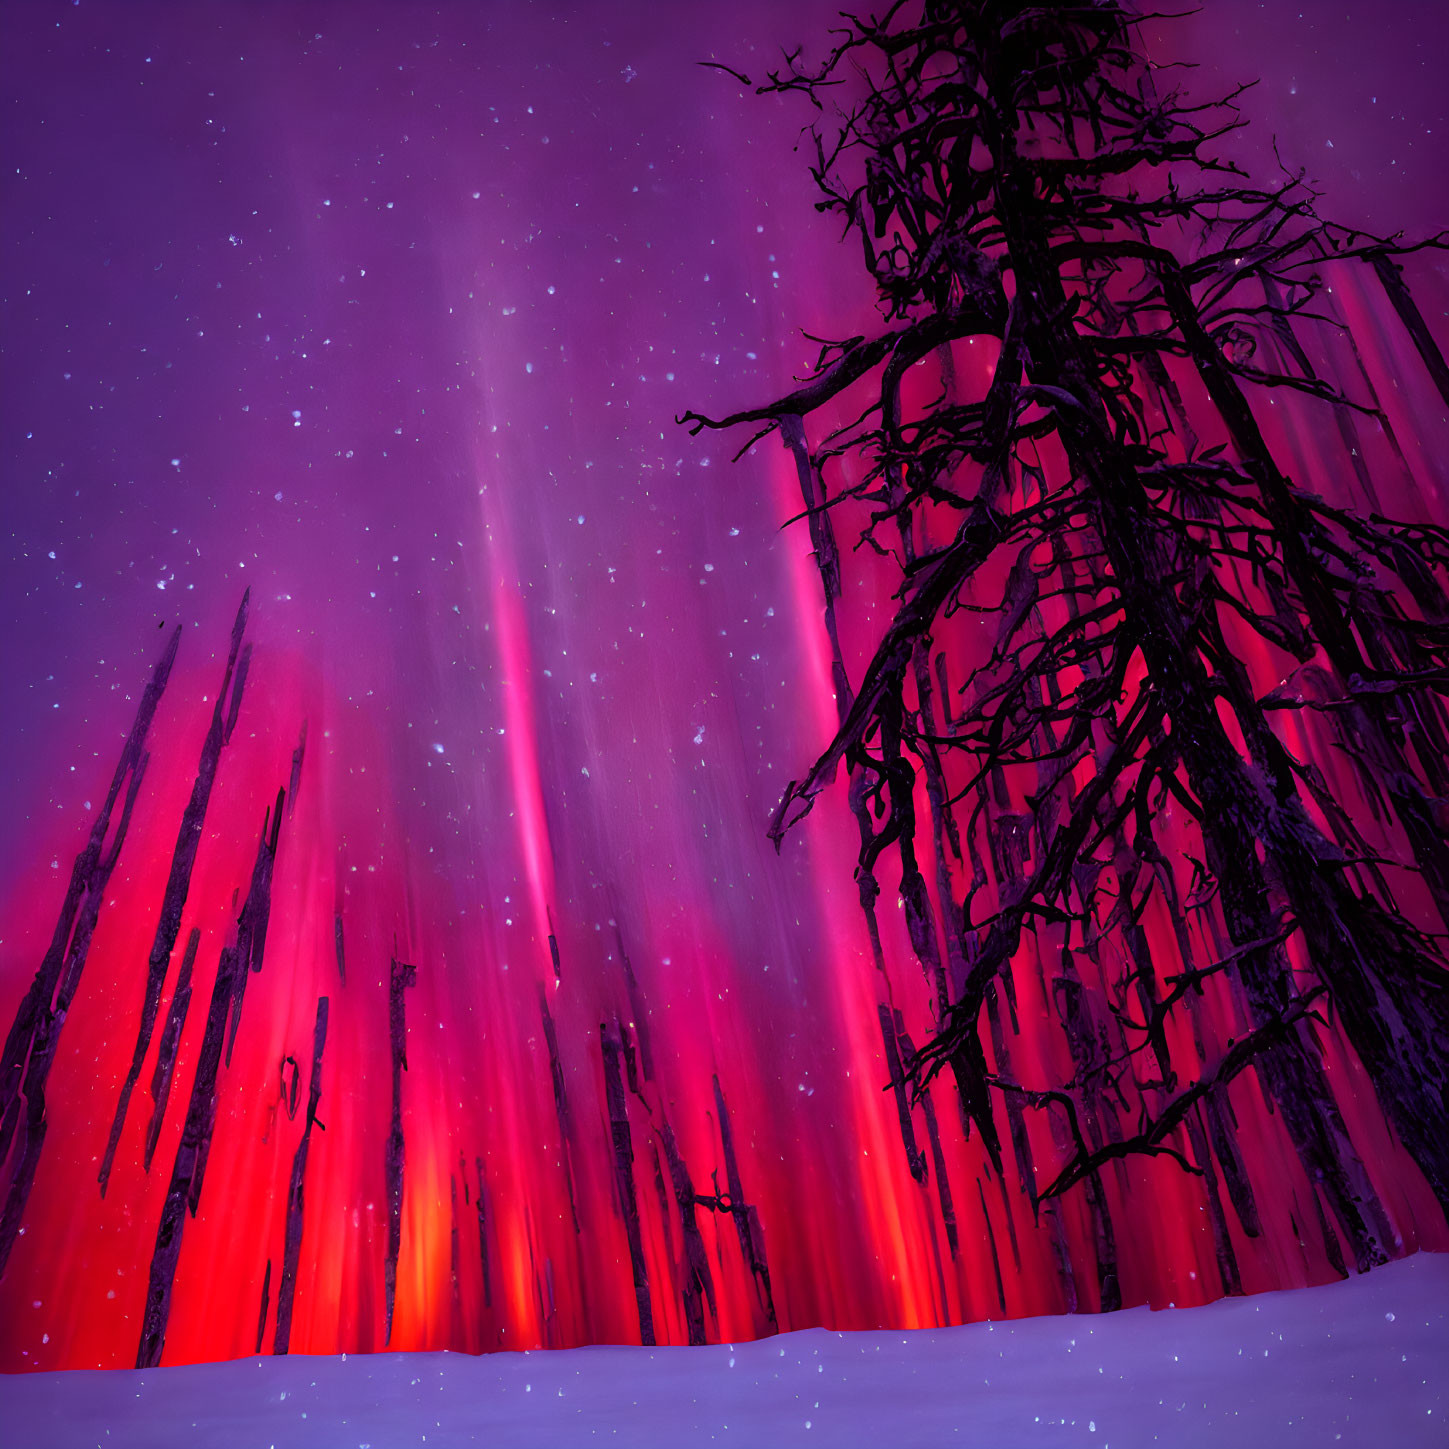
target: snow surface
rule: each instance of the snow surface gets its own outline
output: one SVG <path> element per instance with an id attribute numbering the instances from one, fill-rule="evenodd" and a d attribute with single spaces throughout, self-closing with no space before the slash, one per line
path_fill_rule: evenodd
<path id="1" fill-rule="evenodd" d="M 610 1347 L 472 1357 L 450 1353 L 256 1359 L 138 1372 L 70 1372 L 0 1377 L 0 1438 L 13 1445 L 155 1449 L 392 1449 L 412 1445 L 565 1446 L 611 1442 L 633 1446 L 867 1446 L 871 1449 L 931 1449 L 956 1443 L 992 1449 L 1134 1449 L 1138 1446 L 1409 1449 L 1449 1444 L 1449 1255 L 1420 1254 L 1350 1281 L 1173 1311 L 1130 1310 L 1114 1315 L 1043 1318 L 931 1331 L 836 1333 L 817 1329 L 735 1346 L 653 1349 Z"/>

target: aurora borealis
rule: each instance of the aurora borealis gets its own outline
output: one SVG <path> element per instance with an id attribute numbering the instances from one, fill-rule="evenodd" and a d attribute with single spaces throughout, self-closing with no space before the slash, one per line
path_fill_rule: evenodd
<path id="1" fill-rule="evenodd" d="M 147 677 L 179 622 L 181 648 L 150 737 L 150 761 L 48 1087 L 46 1149 L 0 1291 L 0 1369 L 129 1366 L 212 985 L 278 789 L 286 789 L 266 945 L 218 1091 L 215 1146 L 179 1258 L 164 1363 L 251 1354 L 283 1271 L 288 1179 L 304 1126 L 319 995 L 331 1005 L 291 1329 L 293 1352 L 381 1349 L 389 1198 L 383 1152 L 396 1106 L 407 1155 L 391 1347 L 473 1350 L 639 1340 L 641 1264 L 658 1341 L 687 1342 L 690 1291 L 713 1342 L 799 1327 L 913 1327 L 1092 1306 L 1090 1224 L 1078 1194 L 1042 1215 L 967 1142 L 944 1082 L 933 1090 L 942 1156 L 922 1183 L 902 1148 L 882 1045 L 881 1000 L 921 1039 L 928 1009 L 897 913 L 887 912 L 887 982 L 878 980 L 858 913 L 844 800 L 827 800 L 777 859 L 764 832 L 779 795 L 835 728 L 817 580 L 787 454 L 676 428 L 675 414 L 769 394 L 814 356 L 799 330 L 840 336 L 871 326 L 870 302 L 802 191 L 797 112 L 693 61 L 740 63 L 817 32 L 829 7 L 210 6 L 17 5 L 4 78 L 14 164 L 5 178 L 3 716 L 0 720 L 0 1006 L 8 1022 L 34 971 Z M 1169 41 L 1217 77 L 1266 76 L 1257 111 L 1292 160 L 1323 174 L 1336 210 L 1386 229 L 1433 224 L 1446 147 L 1421 66 L 1445 23 L 1412 4 L 1306 35 L 1295 10 L 1213 2 Z M 168 1011 L 188 933 L 202 932 L 172 1100 L 149 1174 L 142 1164 L 156 1046 L 146 1058 L 104 1199 L 95 1182 L 135 1034 L 158 909 L 244 590 L 251 658 L 235 729 L 222 754 L 162 1000 Z M 1169 1161 L 1133 1162 L 1111 1189 L 1124 1302 L 1197 1303 L 1221 1292 L 1199 1186 Z M 1234 1238 L 1248 1291 L 1331 1276 L 1308 1185 L 1247 1082 L 1234 1098 L 1263 1231 Z M 1404 449 L 1397 490 L 1442 517 L 1444 409 L 1366 281 L 1341 300 Z M 1343 1058 L 1341 1101 L 1399 1250 L 1447 1244 L 1425 1188 Z M 1052 1063 L 1051 996 L 1028 965 L 1018 974 L 1019 1066 Z M 867 657 L 885 602 L 884 575 L 859 558 L 845 612 L 848 662 Z M 1303 468 L 1342 482 L 1309 418 L 1274 423 Z M 393 962 L 407 963 L 405 1072 L 394 1072 L 389 1013 Z M 695 1191 L 755 1212 L 679 1211 L 669 1141 Z M 1425 310 L 1442 316 L 1443 262 L 1415 263 Z M 959 1248 L 947 1232 L 939 1163 L 945 1163 Z"/>

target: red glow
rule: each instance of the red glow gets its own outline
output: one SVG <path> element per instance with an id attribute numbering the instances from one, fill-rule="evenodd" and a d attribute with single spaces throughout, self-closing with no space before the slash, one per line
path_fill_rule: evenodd
<path id="1" fill-rule="evenodd" d="M 629 399 L 578 400 L 574 493 L 544 482 L 523 423 L 486 454 L 476 413 L 575 424 L 574 407 L 528 401 L 518 380 L 467 392 L 463 503 L 440 486 L 436 511 L 458 525 L 457 558 L 481 561 L 480 577 L 456 585 L 450 539 L 397 502 L 403 465 L 380 449 L 361 483 L 324 447 L 318 459 L 345 480 L 316 510 L 376 573 L 382 518 L 427 561 L 431 633 L 368 602 L 334 603 L 363 573 L 288 565 L 316 597 L 257 606 L 257 648 L 237 731 L 222 760 L 180 931 L 201 930 L 193 997 L 156 1160 L 142 1168 L 154 1037 L 104 1200 L 95 1180 L 131 1045 L 167 870 L 220 674 L 214 621 L 189 631 L 150 740 L 151 764 L 48 1086 L 46 1151 L 0 1291 L 0 1371 L 132 1366 L 166 1181 L 180 1138 L 213 983 L 264 824 L 305 723 L 308 745 L 296 799 L 286 802 L 263 971 L 249 982 L 235 1053 L 219 1077 L 217 1131 L 196 1219 L 187 1221 L 162 1361 L 177 1364 L 253 1354 L 268 1262 L 272 1272 L 262 1351 L 272 1347 L 291 1165 L 304 1122 L 283 1104 L 286 1058 L 306 1085 L 318 996 L 331 1002 L 318 1130 L 312 1135 L 291 1351 L 316 1354 L 383 1349 L 390 1088 L 388 973 L 392 955 L 416 965 L 400 1098 L 407 1162 L 391 1348 L 483 1351 L 639 1340 L 635 1285 L 617 1187 L 599 1027 L 628 1031 L 639 1073 L 627 1101 L 644 1266 L 658 1341 L 686 1343 L 684 1228 L 662 1157 L 667 1122 L 700 1197 L 730 1192 L 714 1077 L 727 1106 L 743 1192 L 761 1227 L 778 1329 L 916 1327 L 1097 1306 L 1095 1225 L 1081 1187 L 1037 1216 L 1019 1178 L 1004 1101 L 995 1107 L 1005 1171 L 992 1170 L 978 1133 L 967 1142 L 948 1075 L 931 1087 L 960 1244 L 951 1254 L 933 1160 L 924 1183 L 912 1176 L 888 1079 L 879 1007 L 897 1008 L 917 1046 L 935 1030 L 933 994 L 911 950 L 891 855 L 879 867 L 883 971 L 875 966 L 854 882 L 857 840 L 843 773 L 775 858 L 763 836 L 771 807 L 838 723 L 820 580 L 805 525 L 768 532 L 802 507 L 793 461 L 771 438 L 742 485 L 698 439 L 621 446 L 599 507 L 629 490 L 626 521 L 589 516 L 598 543 L 571 545 L 595 437 L 609 439 Z M 1222 1293 L 1203 1181 L 1165 1158 L 1128 1160 L 1102 1176 L 1125 1304 L 1195 1304 Z M 1362 274 L 1346 270 L 1332 292 L 1358 343 L 1329 360 L 1378 396 L 1400 445 L 1365 425 L 1386 508 L 1443 516 L 1428 384 Z M 1318 1282 L 1334 1274 L 1311 1183 L 1251 1070 L 1226 1093 L 1263 1228 L 1254 1238 L 1225 1215 L 1246 1292 Z M 1320 1030 L 1329 1081 L 1398 1251 L 1449 1247 L 1443 1213 L 1391 1131 L 1351 1050 L 1332 1026 Z M 25 866 L 0 904 L 0 1022 L 9 1022 L 45 949 L 83 829 L 72 816 L 26 827 Z M 1021 1083 L 1060 1083 L 1073 1073 L 1050 954 L 1027 937 L 1002 988 L 1002 1042 Z M 730 1213 L 695 1210 L 712 1278 L 711 1340 L 746 1340 L 773 1327 Z M 865 515 L 855 504 L 833 515 L 851 581 L 840 607 L 840 655 L 856 683 L 890 610 L 896 564 L 850 550 Z M 1260 419 L 1294 474 L 1361 506 L 1356 477 L 1308 413 L 1275 403 Z M 1246 1025 L 1241 1003 L 1218 976 L 1187 1015 L 1168 1024 L 1169 1060 L 1187 1078 Z M 468 201 L 434 249 L 461 311 L 504 224 Z M 1351 771 L 1306 714 L 1286 717 L 1283 738 L 1367 821 L 1372 813 Z M 877 326 L 867 306 L 852 317 L 821 267 L 791 289 L 793 315 L 830 336 Z M 608 294 L 588 300 L 601 377 L 624 377 L 629 341 Z M 1260 693 L 1286 678 L 1286 660 L 1227 617 L 1223 625 Z M 489 323 L 439 323 L 429 348 L 514 360 Z M 961 611 L 936 638 L 957 666 L 981 663 L 992 641 L 979 616 Z M 1121 973 L 1122 941 L 1110 932 L 1074 965 L 1099 1006 Z M 105 790 L 123 706 L 74 733 L 94 756 L 84 793 Z M 995 362 L 995 342 L 955 345 L 956 385 L 977 397 Z M 1042 1183 L 1064 1158 L 1047 1113 L 1028 1112 L 1024 1130 Z M 1160 891 L 1142 917 L 1152 953 L 1175 970 L 1179 945 Z M 1190 824 L 1173 821 L 1177 851 L 1165 880 L 1186 898 L 1202 846 Z M 344 415 L 359 433 L 396 405 L 391 372 Z M 568 1127 L 556 1101 L 539 988 L 556 1029 Z M 907 409 L 938 395 L 943 377 L 925 365 L 907 379 Z M 753 213 L 718 250 L 734 257 L 759 247 Z M 314 130 L 303 100 L 279 98 L 289 136 Z M 308 223 L 332 272 L 330 197 Z M 940 916 L 934 847 L 922 831 L 919 863 Z M 494 304 L 538 280 L 522 268 L 494 281 Z M 267 479 L 293 456 L 273 440 L 255 445 Z M 1002 565 L 978 575 L 974 603 L 997 601 Z M 946 538 L 955 514 L 928 515 L 918 547 Z M 959 900 L 971 865 L 947 858 L 941 868 Z M 541 203 L 562 241 L 552 261 L 577 251 L 575 235 Z M 746 155 L 745 139 L 720 120 L 716 145 Z M 492 107 L 469 95 L 468 128 L 481 133 Z M 1193 948 L 1204 962 L 1218 953 L 1195 915 Z M 390 303 L 412 322 L 412 274 Z M 634 390 L 662 418 L 676 398 Z M 371 213 L 348 243 L 376 245 Z M 928 1161 L 925 1112 L 909 1117 Z M 1130 1129 L 1137 1103 L 1106 1106 Z M 340 913 L 348 978 L 336 963 Z"/>

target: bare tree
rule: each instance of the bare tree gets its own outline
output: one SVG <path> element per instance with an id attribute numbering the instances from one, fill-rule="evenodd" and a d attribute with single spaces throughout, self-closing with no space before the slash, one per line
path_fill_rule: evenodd
<path id="1" fill-rule="evenodd" d="M 1449 919 L 1446 778 L 1449 530 L 1383 516 L 1364 438 L 1388 427 L 1365 378 L 1350 393 L 1323 363 L 1339 327 L 1328 285 L 1337 267 L 1374 268 L 1436 382 L 1449 373 L 1393 259 L 1414 248 L 1322 221 L 1301 174 L 1261 183 L 1218 153 L 1241 121 L 1237 95 L 1196 105 L 1142 56 L 1135 11 L 1117 0 L 900 0 L 880 20 L 848 17 L 819 66 L 791 53 L 757 90 L 801 93 L 821 114 L 810 133 L 818 209 L 840 217 L 873 279 L 883 321 L 875 335 L 823 342 L 816 367 L 786 397 L 721 418 L 685 413 L 692 430 L 757 425 L 751 442 L 777 431 L 797 464 L 834 653 L 840 728 L 818 760 L 787 789 L 770 833 L 777 843 L 844 767 L 861 840 L 856 879 L 877 952 L 877 871 L 893 855 L 910 939 L 931 991 L 935 1031 L 899 1068 L 916 1097 L 949 1064 L 964 1112 L 1000 1168 L 999 1104 L 1032 1205 L 1085 1182 L 1097 1228 L 1103 1305 L 1115 1285 L 1099 1169 L 1131 1154 L 1167 1154 L 1208 1179 L 1226 1290 L 1237 1286 L 1218 1185 L 1250 1234 L 1258 1220 L 1222 1089 L 1252 1067 L 1305 1165 L 1331 1255 L 1330 1209 L 1360 1270 L 1385 1256 L 1389 1229 L 1324 1076 L 1326 1041 L 1339 1028 L 1371 1077 L 1386 1117 L 1449 1209 L 1449 980 L 1438 942 Z M 840 643 L 841 558 L 835 520 L 862 519 L 860 542 L 899 563 L 896 609 L 853 688 Z M 1356 475 L 1363 506 L 1327 501 L 1320 480 L 1289 477 L 1253 405 L 1287 393 L 1323 411 Z M 1032 961 L 1058 1013 L 1073 1070 L 1057 1083 L 1016 1080 L 1001 1011 L 1015 1012 L 1012 965 Z M 1052 1114 L 1059 1161 L 1039 1191 L 1023 1119 L 1031 1108 Z M 968 338 L 995 358 L 987 386 L 963 388 L 958 359 Z"/>

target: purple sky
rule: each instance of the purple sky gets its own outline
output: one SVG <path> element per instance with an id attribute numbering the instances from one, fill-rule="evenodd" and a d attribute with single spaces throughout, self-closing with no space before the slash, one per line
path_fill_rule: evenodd
<path id="1" fill-rule="evenodd" d="M 763 834 L 774 804 L 835 723 L 820 659 L 819 584 L 794 512 L 792 471 L 775 443 L 731 466 L 740 439 L 688 436 L 672 419 L 689 406 L 721 412 L 775 395 L 815 357 L 801 330 L 838 338 L 876 326 L 855 250 L 816 214 L 795 140 L 809 107 L 752 95 L 695 60 L 714 56 L 758 76 L 786 43 L 818 49 L 831 4 L 525 3 L 271 0 L 11 0 L 0 56 L 0 821 L 0 995 L 18 996 L 167 624 L 188 626 L 136 820 L 147 849 L 126 847 L 106 973 L 93 969 L 67 1038 L 75 1082 L 88 1093 L 135 997 L 125 928 L 149 928 L 155 904 L 138 883 L 163 870 L 195 756 L 191 737 L 243 588 L 251 587 L 256 661 L 200 860 L 212 876 L 187 905 L 219 935 L 236 872 L 226 852 L 249 842 L 276 784 L 269 753 L 287 762 L 303 713 L 313 727 L 289 869 L 298 949 L 267 984 L 277 1042 L 321 969 L 331 982 L 335 902 L 345 893 L 355 983 L 351 1063 L 382 1060 L 367 1044 L 367 973 L 380 982 L 390 938 L 444 940 L 415 998 L 414 1021 L 460 1028 L 409 1082 L 440 1073 L 416 1121 L 453 1155 L 453 1102 L 474 1142 L 497 1109 L 499 1159 L 539 1173 L 529 1075 L 509 1068 L 536 1048 L 535 975 L 552 974 L 544 941 L 557 914 L 570 987 L 556 997 L 574 1065 L 619 992 L 603 923 L 621 920 L 669 1051 L 689 1061 L 694 1131 L 715 1108 L 708 1073 L 718 1065 L 773 1172 L 775 1243 L 789 1232 L 796 1175 L 841 1210 L 839 1237 L 796 1244 L 796 1262 L 822 1244 L 820 1270 L 793 1277 L 800 1321 L 822 1322 L 829 1293 L 863 1285 L 894 1200 L 854 1191 L 857 1089 L 877 1051 L 876 990 L 850 877 L 853 834 L 826 805 L 777 861 Z M 1361 7 L 1209 0 L 1191 21 L 1146 25 L 1154 56 L 1201 59 L 1190 84 L 1204 96 L 1261 76 L 1243 106 L 1260 128 L 1232 144 L 1257 166 L 1281 156 L 1320 180 L 1327 213 L 1386 232 L 1445 223 L 1449 146 L 1442 78 L 1449 10 L 1401 0 Z M 870 560 L 851 557 L 844 608 L 847 664 L 857 669 L 877 627 Z M 129 1272 L 145 1234 L 115 1195 L 87 1217 Z M 71 1329 L 102 1333 L 79 1274 L 55 1272 Z M 1432 315 L 1449 293 L 1443 262 L 1419 259 L 1413 281 Z M 90 1096 L 69 1116 L 50 1100 L 77 1163 Z M 351 1076 L 348 1128 L 363 1143 L 371 1099 Z M 71 1267 L 71 1252 L 29 1241 L 37 1274 Z M 349 1158 L 354 1193 L 376 1167 L 375 1134 Z M 479 1020 L 495 1027 L 485 1076 L 474 1071 Z M 260 1202 L 274 1184 L 259 1167 L 247 1180 Z M 456 1067 L 475 1101 L 441 1088 Z M 256 1046 L 261 1091 L 275 1062 Z"/>
<path id="2" fill-rule="evenodd" d="M 739 743 L 730 784 L 756 820 L 797 762 L 801 739 L 774 727 L 796 646 L 780 590 L 778 511 L 755 461 L 726 470 L 726 450 L 672 426 L 674 411 L 760 398 L 808 359 L 795 328 L 848 326 L 863 302 L 856 272 L 812 213 L 790 142 L 805 114 L 691 64 L 713 54 L 753 71 L 783 41 L 816 42 L 832 6 L 737 4 L 208 4 L 19 0 L 8 7 L 0 195 L 0 525 L 4 711 L 0 711 L 0 875 L 28 856 L 32 827 L 77 820 L 81 773 L 121 724 L 162 620 L 200 625 L 194 657 L 210 657 L 244 584 L 255 588 L 259 638 L 301 645 L 350 694 L 398 694 L 440 738 L 471 729 L 489 583 L 504 566 L 524 593 L 536 650 L 558 669 L 557 717 L 587 695 L 565 731 L 580 758 L 622 701 L 653 693 L 661 742 L 685 742 L 716 713 L 733 711 Z M 1444 221 L 1449 152 L 1442 73 L 1449 9 L 1430 0 L 1344 5 L 1207 0 L 1197 18 L 1161 30 L 1165 51 L 1200 58 L 1199 85 L 1262 77 L 1247 104 L 1259 157 L 1275 131 L 1286 159 L 1321 179 L 1330 212 L 1386 230 Z"/>

